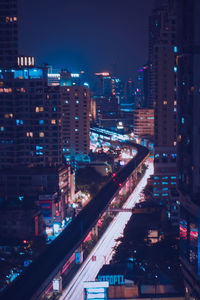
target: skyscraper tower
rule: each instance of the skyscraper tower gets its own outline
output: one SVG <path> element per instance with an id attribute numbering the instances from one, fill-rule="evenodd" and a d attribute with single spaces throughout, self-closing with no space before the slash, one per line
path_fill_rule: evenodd
<path id="1" fill-rule="evenodd" d="M 179 32 L 178 55 L 177 59 L 178 87 L 177 110 L 177 186 L 179 193 L 181 206 L 180 219 L 180 256 L 186 284 L 186 289 L 193 299 L 200 299 L 200 255 L 199 251 L 200 239 L 200 149 L 200 92 L 199 88 L 200 84 L 200 21 L 199 17 L 200 13 L 200 4 L 199 0 L 193 0 L 187 1 L 183 0 L 180 2 L 178 24 Z"/>
<path id="2" fill-rule="evenodd" d="M 18 0 L 0 0 L 0 67 L 4 67 L 4 68 L 17 66 L 18 48 L 18 26 L 17 5 Z"/>
<path id="3" fill-rule="evenodd" d="M 169 201 L 169 193 L 170 189 L 176 186 L 176 111 L 177 107 L 176 92 L 176 84 L 177 68 L 176 64 L 177 46 L 177 20 L 176 1 L 167 0 L 169 1 L 156 1 L 156 5 L 150 18 L 150 31 L 151 35 L 149 47 L 150 57 L 152 68 L 150 73 L 152 97 L 155 111 L 155 155 L 154 166 L 155 170 L 154 183 L 154 197 L 158 199 L 160 202 L 165 204 L 168 211 L 168 216 L 169 218 L 177 212 L 177 208 L 175 204 L 172 211 Z"/>

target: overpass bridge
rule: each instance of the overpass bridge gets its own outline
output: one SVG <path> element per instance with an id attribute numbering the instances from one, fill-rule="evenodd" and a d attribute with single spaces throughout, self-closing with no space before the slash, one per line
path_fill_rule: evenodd
<path id="1" fill-rule="evenodd" d="M 97 194 L 78 215 L 71 223 L 24 272 L 9 285 L 7 289 L 0 294 L 0 300 L 9 300 L 13 299 L 18 300 L 37 300 L 42 299 L 45 292 L 52 283 L 53 279 L 57 276 L 82 243 L 89 233 L 96 225 L 98 221 L 106 210 L 108 209 L 113 200 L 117 198 L 123 190 L 128 188 L 128 193 L 131 194 L 135 187 L 138 181 L 138 175 L 142 168 L 143 163 L 145 162 L 149 155 L 149 150 L 142 146 L 130 142 L 126 142 L 137 150 L 136 156 L 124 167 L 117 173 L 115 177 L 110 179 Z"/>

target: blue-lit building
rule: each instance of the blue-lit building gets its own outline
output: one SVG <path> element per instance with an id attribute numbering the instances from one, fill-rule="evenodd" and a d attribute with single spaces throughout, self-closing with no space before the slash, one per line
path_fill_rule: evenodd
<path id="1" fill-rule="evenodd" d="M 151 106 L 149 103 L 148 91 L 149 77 L 149 65 L 147 64 L 141 68 L 137 70 L 137 74 L 135 86 L 135 93 L 134 100 L 136 107 L 141 108 L 150 108 Z"/>
<path id="2" fill-rule="evenodd" d="M 200 108 L 200 96 L 199 92 L 200 80 L 200 75 L 199 71 L 200 67 L 200 37 L 199 33 L 200 25 L 199 17 L 200 13 L 200 2 L 197 0 L 183 1 L 179 5 L 179 43 L 175 50 L 178 54 L 177 65 L 178 80 L 177 85 L 178 89 L 177 108 L 177 186 L 181 203 L 180 222 L 180 256 L 185 279 L 187 293 L 192 296 L 192 299 L 200 299 L 200 208 L 200 120 L 199 116 Z"/>
<path id="3" fill-rule="evenodd" d="M 0 169 L 24 165 L 32 167 L 43 166 L 57 166 L 62 164 L 61 129 L 61 108 L 59 97 L 59 87 L 55 86 L 49 87 L 47 83 L 47 70 L 44 68 L 29 68 L 25 69 L 0 69 L 0 105 L 1 109 L 0 120 Z"/>
<path id="4" fill-rule="evenodd" d="M 56 85 L 65 86 L 85 86 L 89 87 L 89 83 L 87 81 L 85 77 L 85 73 L 86 72 L 82 71 L 78 73 L 73 73 L 67 70 L 55 70 L 51 68 L 53 67 L 48 66 L 48 85 L 51 86 L 58 86 Z"/>
<path id="5" fill-rule="evenodd" d="M 93 86 L 94 95 L 97 96 L 108 96 L 112 95 L 112 77 L 110 73 L 106 72 L 101 72 L 103 73 L 95 73 L 95 78 Z"/>
<path id="6" fill-rule="evenodd" d="M 60 225 L 65 218 L 67 211 L 67 206 L 70 198 L 69 185 L 70 179 L 69 168 L 65 163 L 63 152 L 63 139 L 62 139 L 64 119 L 64 115 L 62 115 L 63 105 L 62 106 L 63 94 L 60 86 L 48 86 L 47 68 L 30 68 L 0 69 L 0 203 L 7 205 L 13 205 L 21 207 L 32 207 L 40 205 L 46 226 L 52 227 L 55 219 Z"/>
<path id="7" fill-rule="evenodd" d="M 179 202 L 170 199 L 170 190 L 176 180 L 176 147 L 177 139 L 176 128 L 177 106 L 176 84 L 177 74 L 176 58 L 177 54 L 175 50 L 178 42 L 177 31 L 177 1 L 162 0 L 160 1 L 156 1 L 150 19 L 149 58 L 150 64 L 149 77 L 149 104 L 153 99 L 154 117 L 154 149 L 155 153 L 154 166 L 156 181 L 152 177 L 151 182 L 153 185 L 153 196 L 165 205 L 168 217 L 172 222 L 174 226 L 178 227 L 178 218 Z"/>

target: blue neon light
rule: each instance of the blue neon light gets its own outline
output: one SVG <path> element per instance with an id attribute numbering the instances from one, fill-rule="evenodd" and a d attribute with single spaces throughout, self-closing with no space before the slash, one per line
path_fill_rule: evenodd
<path id="1" fill-rule="evenodd" d="M 37 145 L 36 148 L 36 150 L 42 150 L 43 148 L 43 146 L 41 146 Z"/>

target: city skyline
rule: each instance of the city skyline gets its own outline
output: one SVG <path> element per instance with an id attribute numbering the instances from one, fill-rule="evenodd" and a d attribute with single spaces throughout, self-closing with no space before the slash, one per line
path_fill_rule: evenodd
<path id="1" fill-rule="evenodd" d="M 200 0 L 127 0 L 121 1 L 107 0 L 56 0 L 0 0 L 0 209 L 0 300 L 33 300 L 142 299 L 161 299 L 200 300 L 200 295 L 200 72 Z"/>
<path id="2" fill-rule="evenodd" d="M 37 64 L 47 63 L 56 68 L 67 68 L 74 72 L 78 72 L 82 69 L 90 74 L 96 72 L 108 71 L 117 73 L 126 79 L 130 77 L 134 77 L 137 69 L 147 61 L 148 51 L 148 17 L 152 8 L 153 0 L 143 0 L 139 2 L 129 0 L 118 2 L 111 0 L 108 4 L 106 0 L 95 2 L 88 0 L 83 2 L 79 0 L 68 3 L 62 0 L 56 1 L 29 1 L 19 0 L 19 49 L 21 54 L 35 56 Z M 46 9 L 48 3 L 48 14 Z"/>

